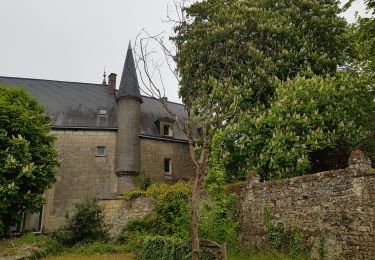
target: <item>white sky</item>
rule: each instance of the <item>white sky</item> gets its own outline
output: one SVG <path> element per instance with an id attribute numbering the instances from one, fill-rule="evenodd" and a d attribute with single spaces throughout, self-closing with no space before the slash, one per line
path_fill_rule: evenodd
<path id="1" fill-rule="evenodd" d="M 106 66 L 107 76 L 111 71 L 118 74 L 118 85 L 120 78 L 129 40 L 133 41 L 140 31 L 145 28 L 150 33 L 156 33 L 170 30 L 170 26 L 163 22 L 167 14 L 167 5 L 172 6 L 171 0 L 32 0 L 0 0 L 0 76 L 7 76 L 97 83 L 101 83 L 104 66 Z M 177 93 L 178 89 L 177 83 L 165 68 L 164 82 L 166 87 L 166 95 L 170 100 L 179 101 Z M 363 0 L 356 0 L 351 9 L 344 16 L 350 21 L 354 21 L 354 11 L 365 14 Z"/>

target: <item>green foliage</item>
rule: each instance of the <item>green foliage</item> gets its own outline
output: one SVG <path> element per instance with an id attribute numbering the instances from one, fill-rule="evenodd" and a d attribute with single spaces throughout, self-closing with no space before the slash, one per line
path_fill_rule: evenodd
<path id="1" fill-rule="evenodd" d="M 353 41 L 355 48 L 356 61 L 355 65 L 359 66 L 363 70 L 369 72 L 374 76 L 375 68 L 375 19 L 374 14 L 375 6 L 374 1 L 370 0 L 371 1 L 366 1 L 368 10 L 370 15 L 369 17 L 358 17 L 357 21 L 352 25 L 351 40 Z"/>
<path id="2" fill-rule="evenodd" d="M 225 195 L 218 197 L 214 198 L 210 198 L 202 202 L 202 208 L 200 221 L 201 221 L 200 229 L 200 233 L 201 237 L 214 241 L 220 244 L 227 243 L 232 250 L 236 249 L 238 245 L 239 240 L 238 233 L 239 224 L 234 217 L 236 202 L 237 197 L 233 194 L 229 195 Z"/>
<path id="3" fill-rule="evenodd" d="M 225 189 L 225 182 L 226 174 L 222 156 L 221 155 L 222 149 L 220 145 L 223 135 L 222 131 L 218 131 L 212 139 L 210 153 L 210 159 L 207 176 L 204 183 L 205 189 L 209 195 L 208 198 L 202 201 L 202 206 L 200 220 L 201 225 L 199 230 L 201 237 L 212 240 L 220 244 L 227 242 L 232 249 L 238 245 L 238 237 L 237 232 L 240 224 L 235 220 L 234 216 L 237 196 L 234 194 L 226 194 Z"/>
<path id="4" fill-rule="evenodd" d="M 129 200 L 140 196 L 151 197 L 154 201 L 155 206 L 153 212 L 149 215 L 143 218 L 134 219 L 128 222 L 126 228 L 127 232 L 140 231 L 153 234 L 166 235 L 170 235 L 187 240 L 190 236 L 190 213 L 189 200 L 191 192 L 191 184 L 180 182 L 175 183 L 177 184 L 170 185 L 163 183 L 153 184 L 145 191 L 138 190 L 127 192 L 129 193 L 124 194 L 124 199 Z"/>
<path id="5" fill-rule="evenodd" d="M 269 208 L 265 205 L 264 212 L 264 224 L 266 228 L 268 242 L 272 249 L 283 252 L 291 253 L 294 256 L 299 256 L 307 254 L 307 247 L 302 240 L 301 235 L 301 231 L 297 229 L 286 229 L 283 223 L 279 221 L 272 221 L 271 216 L 271 212 Z"/>
<path id="6" fill-rule="evenodd" d="M 63 253 L 66 253 L 82 255 L 94 255 L 110 253 L 116 253 L 129 252 L 129 248 L 127 246 L 108 243 L 98 242 L 94 242 L 92 243 L 84 244 L 80 244 L 71 248 L 70 248 Z"/>
<path id="7" fill-rule="evenodd" d="M 247 171 L 257 166 L 255 162 L 259 159 L 249 155 L 249 150 L 254 148 L 242 145 L 243 131 L 250 133 L 252 129 L 246 129 L 241 115 L 245 113 L 258 117 L 268 108 L 278 86 L 277 80 L 286 81 L 306 72 L 316 75 L 335 75 L 337 68 L 345 66 L 352 61 L 354 49 L 349 33 L 349 28 L 344 18 L 339 15 L 342 10 L 335 0 L 326 1 L 324 5 L 319 2 L 262 0 L 250 1 L 230 0 L 197 1 L 186 9 L 187 20 L 175 28 L 176 35 L 172 37 L 178 49 L 175 59 L 181 80 L 180 94 L 185 104 L 193 106 L 191 115 L 201 115 L 206 118 L 197 122 L 208 122 L 216 128 L 226 129 L 225 148 L 221 153 L 225 158 L 226 181 L 231 182 L 245 178 Z M 300 165 L 303 169 L 308 168 L 306 161 L 303 157 Z M 257 149 L 264 144 L 256 140 L 254 145 Z M 239 131 L 238 124 L 242 127 Z"/>
<path id="8" fill-rule="evenodd" d="M 153 236 L 169 236 L 174 238 L 181 239 L 187 244 L 190 239 L 190 231 L 191 221 L 190 204 L 191 184 L 180 182 L 173 185 L 163 184 L 154 184 L 141 194 L 147 196 L 154 198 L 155 207 L 152 213 L 142 218 L 133 219 L 129 221 L 119 239 L 119 243 L 130 245 L 134 250 L 149 244 L 141 243 L 147 234 Z M 224 175 L 219 176 L 215 174 L 215 170 L 210 170 L 210 176 L 209 180 L 205 185 L 210 192 L 210 197 L 202 202 L 202 209 L 200 231 L 201 237 L 220 243 L 228 242 L 231 247 L 235 247 L 238 241 L 237 231 L 239 223 L 234 220 L 234 215 L 236 196 L 224 194 L 223 182 Z M 140 191 L 136 191 L 125 194 L 125 198 L 131 198 L 134 194 L 139 195 Z M 209 259 L 210 252 L 205 249 L 204 253 Z M 219 184 L 218 178 L 222 180 Z M 149 249 L 142 249 L 147 251 Z"/>
<path id="9" fill-rule="evenodd" d="M 147 190 L 150 186 L 151 185 L 151 181 L 149 177 L 146 177 L 144 172 L 140 172 L 135 178 L 134 182 L 136 187 L 143 191 Z"/>
<path id="10" fill-rule="evenodd" d="M 167 235 L 177 237 L 186 240 L 190 239 L 190 229 L 191 217 L 189 203 L 189 196 L 185 193 L 177 192 L 179 193 L 169 193 L 160 201 L 156 203 L 154 212 L 156 216 L 155 221 L 155 227 L 158 234 L 163 235 Z"/>
<path id="11" fill-rule="evenodd" d="M 162 260 L 172 260 L 189 259 L 191 258 L 190 253 L 190 248 L 186 244 L 186 242 L 180 239 L 176 238 L 167 237 L 159 236 L 150 236 L 145 238 L 142 248 L 138 255 L 138 259 L 143 260 L 147 260 L 151 259 L 158 260 L 158 259 Z"/>
<path id="12" fill-rule="evenodd" d="M 164 183 L 157 183 L 153 184 L 145 190 L 137 189 L 128 192 L 124 194 L 123 198 L 128 201 L 140 197 L 150 197 L 154 199 L 155 201 L 162 200 L 169 194 L 179 194 L 189 196 L 191 193 L 191 184 L 180 181 L 172 185 Z"/>
<path id="13" fill-rule="evenodd" d="M 148 196 L 147 192 L 143 190 L 139 189 L 135 189 L 135 190 L 130 191 L 124 194 L 123 196 L 124 200 L 129 201 L 133 200 L 140 197 L 144 197 Z"/>
<path id="14" fill-rule="evenodd" d="M 20 220 L 21 213 L 26 211 L 31 212 L 38 210 L 44 202 L 43 195 L 44 190 L 51 186 L 55 180 L 54 175 L 54 169 L 58 164 L 57 153 L 54 147 L 54 142 L 55 138 L 50 134 L 50 118 L 45 114 L 43 106 L 41 105 L 24 90 L 5 87 L 0 84 L 0 202 L 0 218 L 4 226 L 8 227 Z"/>
<path id="15" fill-rule="evenodd" d="M 66 218 L 66 222 L 65 226 L 57 230 L 51 234 L 51 237 L 57 241 L 62 245 L 70 247 L 79 243 L 87 243 L 95 241 L 106 241 L 108 238 L 107 228 L 104 222 L 102 211 L 100 207 L 96 201 L 92 200 L 86 200 L 75 204 L 75 210 L 71 216 L 67 215 Z"/>
<path id="16" fill-rule="evenodd" d="M 284 80 L 293 77 L 310 67 L 315 74 L 331 74 L 335 72 L 337 65 L 343 65 L 346 60 L 346 54 L 350 47 L 346 35 L 348 28 L 345 19 L 339 16 L 341 10 L 336 0 L 325 1 L 323 6 L 320 2 L 265 0 L 248 1 L 232 0 L 210 0 L 196 2 L 186 9 L 187 17 L 186 21 L 175 28 L 176 34 L 173 38 L 177 46 L 178 50 L 176 57 L 177 68 L 181 77 L 180 95 L 187 104 L 192 100 L 201 98 L 202 94 L 210 95 L 214 85 L 201 84 L 211 77 L 219 81 L 228 80 L 242 88 L 239 94 L 239 102 L 243 108 L 252 107 L 255 101 L 267 102 L 268 97 L 272 95 L 275 88 L 273 81 L 274 77 Z M 211 100 L 216 100 L 211 95 Z"/>
<path id="17" fill-rule="evenodd" d="M 47 237 L 45 235 L 29 233 L 16 238 L 8 239 L 1 239 L 0 242 L 0 259 L 5 256 L 16 255 L 23 255 L 28 253 L 32 253 L 35 251 L 45 247 L 47 241 Z"/>
<path id="18" fill-rule="evenodd" d="M 233 130 L 232 134 L 238 137 L 237 146 L 242 148 L 242 156 L 248 158 L 247 162 L 248 168 L 256 168 L 261 175 L 263 180 L 291 177 L 309 173 L 311 169 L 313 153 L 328 149 L 340 148 L 340 146 L 354 146 L 363 141 L 366 135 L 366 129 L 360 126 L 366 124 L 373 116 L 371 111 L 374 111 L 373 93 L 369 91 L 367 83 L 362 81 L 353 73 L 342 73 L 334 77 L 328 77 L 324 78 L 316 76 L 309 78 L 299 76 L 294 79 L 285 82 L 279 81 L 275 97 L 268 108 L 260 107 L 248 112 L 236 126 L 228 131 Z"/>
<path id="19" fill-rule="evenodd" d="M 321 260 L 325 259 L 327 253 L 326 242 L 326 238 L 324 236 L 320 236 L 319 243 L 318 251 L 319 255 L 319 259 Z"/>

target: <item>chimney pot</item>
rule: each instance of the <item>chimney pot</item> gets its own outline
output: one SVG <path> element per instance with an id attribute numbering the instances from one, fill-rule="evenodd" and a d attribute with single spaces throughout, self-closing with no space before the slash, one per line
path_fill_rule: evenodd
<path id="1" fill-rule="evenodd" d="M 113 73 L 109 73 L 111 74 L 108 77 L 108 88 L 110 95 L 115 95 L 116 84 L 116 80 L 117 74 Z"/>

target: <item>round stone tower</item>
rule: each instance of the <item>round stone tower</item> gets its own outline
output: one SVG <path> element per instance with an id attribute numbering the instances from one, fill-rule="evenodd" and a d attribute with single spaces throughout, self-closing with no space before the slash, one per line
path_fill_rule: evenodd
<path id="1" fill-rule="evenodd" d="M 129 43 L 121 80 L 119 90 L 116 96 L 117 106 L 117 132 L 115 166 L 118 179 L 118 195 L 122 194 L 134 188 L 134 176 L 138 174 L 140 167 L 140 140 L 139 136 L 140 130 L 140 119 L 142 98 L 140 94 L 140 90 L 137 78 L 134 60 L 130 43 Z"/>

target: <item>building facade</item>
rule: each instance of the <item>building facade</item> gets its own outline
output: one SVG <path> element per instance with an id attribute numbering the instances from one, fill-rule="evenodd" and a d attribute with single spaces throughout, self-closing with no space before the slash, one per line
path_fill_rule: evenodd
<path id="1" fill-rule="evenodd" d="M 32 215 L 26 214 L 20 229 L 30 231 L 49 231 L 57 228 L 64 224 L 66 212 L 70 210 L 76 202 L 86 198 L 95 198 L 99 200 L 115 200 L 120 198 L 122 194 L 134 188 L 134 177 L 140 174 L 144 178 L 149 178 L 151 182 L 175 181 L 182 179 L 191 179 L 194 175 L 194 166 L 189 156 L 189 149 L 186 136 L 157 99 L 141 96 L 131 47 L 129 45 L 121 78 L 119 89 L 116 91 L 116 74 L 112 73 L 108 76 L 108 85 L 104 79 L 102 84 L 81 83 L 8 77 L 0 77 L 0 82 L 8 86 L 23 87 L 44 106 L 52 121 L 52 132 L 57 138 L 55 145 L 58 151 L 61 164 L 56 173 L 56 182 L 51 189 L 46 191 L 46 203 L 41 211 Z M 183 121 L 186 117 L 184 106 L 173 102 L 168 102 L 169 108 Z"/>

